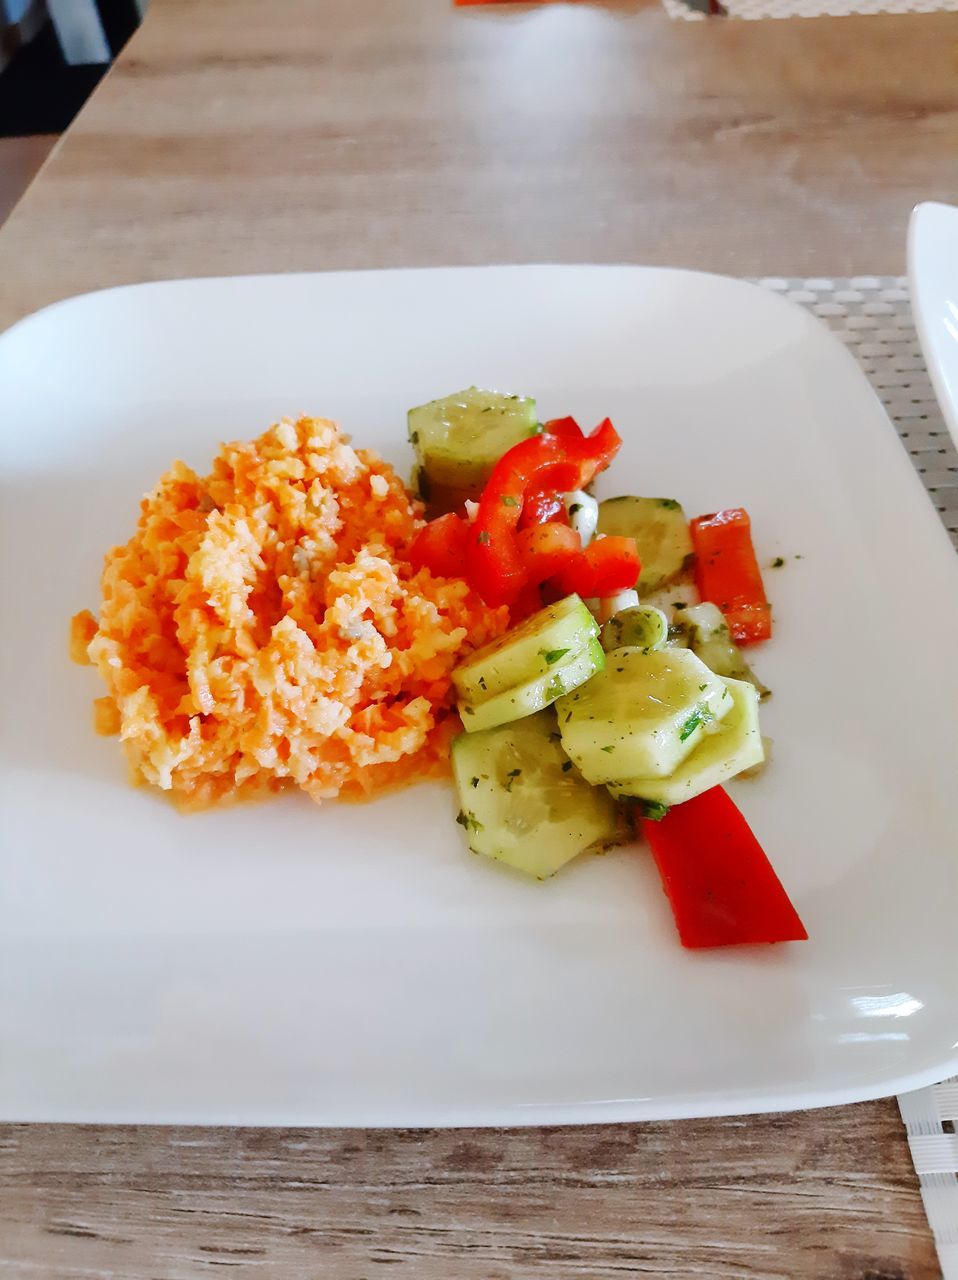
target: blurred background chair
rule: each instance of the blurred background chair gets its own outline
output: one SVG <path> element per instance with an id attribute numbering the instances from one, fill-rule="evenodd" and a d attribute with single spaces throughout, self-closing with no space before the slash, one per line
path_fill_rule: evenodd
<path id="1" fill-rule="evenodd" d="M 0 0 L 0 223 L 4 220 L 39 168 L 60 133 L 64 131 L 109 68 L 111 62 L 141 21 L 148 0 Z"/>

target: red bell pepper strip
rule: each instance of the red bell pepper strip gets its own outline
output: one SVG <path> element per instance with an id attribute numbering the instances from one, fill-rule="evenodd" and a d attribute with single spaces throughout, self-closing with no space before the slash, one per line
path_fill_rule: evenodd
<path id="1" fill-rule="evenodd" d="M 608 536 L 596 539 L 577 556 L 567 562 L 558 572 L 556 583 L 563 594 L 577 593 L 584 598 L 607 597 L 634 587 L 642 569 L 634 538 L 619 536 Z"/>
<path id="2" fill-rule="evenodd" d="M 682 945 L 692 949 L 746 944 L 806 940 L 807 932 L 763 850 L 738 809 L 722 787 L 717 787 L 669 809 L 660 821 L 645 819 L 642 824 L 673 912 Z"/>
<path id="3" fill-rule="evenodd" d="M 544 603 L 541 590 L 538 585 L 528 582 L 517 599 L 510 607 L 509 613 L 511 625 L 516 625 L 535 613 L 542 609 Z"/>
<path id="4" fill-rule="evenodd" d="M 691 521 L 690 530 L 696 558 L 695 571 L 698 590 L 703 599 L 717 605 L 725 615 L 734 639 L 741 644 L 768 639 L 772 633 L 771 606 L 767 599 L 751 538 L 749 517 L 744 509 L 738 508 L 698 517 Z"/>
<path id="5" fill-rule="evenodd" d="M 545 432 L 564 439 L 579 440 L 583 439 L 583 433 L 575 419 L 570 416 L 547 421 L 544 425 Z"/>
<path id="6" fill-rule="evenodd" d="M 550 488 L 530 492 L 525 498 L 519 524 L 519 530 L 551 522 L 569 523 L 568 515 L 563 496 Z"/>
<path id="7" fill-rule="evenodd" d="M 516 600 L 527 580 L 516 541 L 516 531 L 527 494 L 549 488 L 560 493 L 582 488 L 612 460 L 622 441 L 607 418 L 589 435 L 577 440 L 547 433 L 522 441 L 506 452 L 493 469 L 480 499 L 478 512 L 471 529 L 466 566 L 468 578 L 488 605 L 509 604 Z"/>
<path id="8" fill-rule="evenodd" d="M 553 522 L 541 524 L 520 530 L 517 535 L 518 549 L 529 583 L 539 585 L 555 575 L 566 565 L 580 555 L 581 543 L 580 535 L 567 525 Z"/>
<path id="9" fill-rule="evenodd" d="M 449 513 L 433 520 L 423 526 L 415 536 L 410 547 L 409 558 L 414 569 L 428 568 L 434 575 L 446 577 L 462 577 L 466 557 L 470 525 L 456 513 Z"/>

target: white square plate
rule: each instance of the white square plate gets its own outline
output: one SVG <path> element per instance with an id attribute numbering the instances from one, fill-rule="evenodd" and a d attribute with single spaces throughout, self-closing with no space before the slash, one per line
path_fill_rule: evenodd
<path id="1" fill-rule="evenodd" d="M 181 281 L 75 298 L 29 318 L 0 339 L 0 459 L 2 463 L 2 855 L 0 859 L 0 1118 L 13 1120 L 362 1125 L 545 1123 L 719 1114 L 847 1102 L 919 1086 L 958 1070 L 958 868 L 956 827 L 958 561 L 878 401 L 845 349 L 802 310 L 743 282 L 661 269 L 541 266 Z M 580 862 L 547 884 L 530 883 L 464 852 L 451 787 L 427 784 L 366 806 L 314 806 L 297 797 L 185 818 L 147 790 L 129 788 L 117 742 L 93 737 L 89 705 L 98 681 L 66 660 L 69 615 L 96 602 L 101 553 L 132 530 L 140 496 L 177 455 L 204 469 L 221 438 L 251 437 L 280 415 L 308 411 L 340 419 L 356 437 L 406 469 L 405 408 L 472 382 L 533 393 L 544 417 L 572 413 L 588 424 L 609 413 L 626 440 L 604 491 L 676 495 L 691 514 L 740 503 L 750 509 L 761 559 L 787 558 L 768 578 L 778 634 L 754 659 L 775 694 L 763 717 L 776 746 L 766 776 L 733 790 L 811 931 L 808 944 L 707 953 L 683 952 L 649 857 L 639 847 Z"/>

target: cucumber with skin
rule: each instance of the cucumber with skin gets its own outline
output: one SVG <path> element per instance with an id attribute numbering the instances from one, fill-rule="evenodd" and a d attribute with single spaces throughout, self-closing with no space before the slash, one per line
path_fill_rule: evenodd
<path id="1" fill-rule="evenodd" d="M 669 807 L 692 798 L 763 762 L 765 755 L 759 724 L 759 693 L 752 684 L 736 679 L 726 679 L 733 707 L 723 719 L 711 726 L 694 751 L 667 777 L 632 779 L 610 783 L 609 789 L 616 798 L 636 798 L 656 805 Z"/>
<path id="2" fill-rule="evenodd" d="M 459 701 L 474 707 L 495 695 L 515 688 L 543 675 L 551 675 L 557 663 L 586 649 L 590 640 L 598 636 L 598 625 L 578 595 L 572 594 L 534 614 L 499 638 L 473 653 L 453 671 L 452 677 Z"/>
<path id="3" fill-rule="evenodd" d="M 599 505 L 598 530 L 599 534 L 628 536 L 635 539 L 641 563 L 641 570 L 637 585 L 640 594 L 649 593 L 678 578 L 691 567 L 694 555 L 688 524 L 682 507 L 675 499 L 626 496 L 603 500 Z"/>
<path id="4" fill-rule="evenodd" d="M 708 724 L 723 719 L 733 705 L 724 681 L 713 673 L 689 650 L 667 648 L 651 652 L 628 647 L 608 654 L 605 668 L 579 689 L 557 701 L 556 708 L 564 749 L 589 782 L 597 785 L 630 778 L 669 777 L 699 743 Z"/>
<path id="5" fill-rule="evenodd" d="M 472 387 L 409 410 L 407 417 L 409 438 L 416 454 L 422 496 L 432 506 L 441 494 L 445 501 L 451 494 L 477 498 L 496 462 L 513 445 L 541 431 L 534 399 L 479 389 Z"/>
<path id="6" fill-rule="evenodd" d="M 524 873 L 542 879 L 552 875 L 573 858 L 588 849 L 603 849 L 621 839 L 621 814 L 607 789 L 591 787 L 562 751 L 553 711 L 547 710 L 517 722 L 477 733 L 460 735 L 452 744 L 452 766 L 460 804 L 459 820 L 472 851 L 507 864 Z"/>
<path id="7" fill-rule="evenodd" d="M 459 708 L 465 730 L 472 733 L 512 722 L 527 717 L 549 706 L 561 697 L 582 685 L 604 667 L 606 656 L 599 642 L 592 637 L 584 648 L 559 660 L 550 672 L 535 677 L 529 681 L 494 695 L 476 704 L 460 703 Z"/>

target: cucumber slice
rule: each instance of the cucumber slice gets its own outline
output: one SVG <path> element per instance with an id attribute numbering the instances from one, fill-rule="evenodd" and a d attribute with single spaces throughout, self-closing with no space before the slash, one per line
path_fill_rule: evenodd
<path id="1" fill-rule="evenodd" d="M 556 703 L 563 746 L 589 782 L 596 784 L 637 777 L 668 777 L 697 746 L 708 724 L 725 717 L 733 703 L 724 683 L 689 650 L 665 649 L 647 653 L 640 649 L 628 648 L 614 651 L 604 669 L 585 685 Z"/>
<path id="2" fill-rule="evenodd" d="M 516 443 L 540 432 L 535 401 L 529 398 L 481 390 L 474 387 L 409 410 L 407 417 L 409 438 L 429 487 L 438 486 L 457 491 L 480 491 L 497 460 Z"/>
<path id="3" fill-rule="evenodd" d="M 415 467 L 413 473 L 412 484 L 425 505 L 430 519 L 449 512 L 461 512 L 464 504 L 467 500 L 477 500 L 481 493 L 484 482 L 479 484 L 462 487 L 450 486 L 430 481 L 421 467 Z"/>
<path id="4" fill-rule="evenodd" d="M 495 694 L 510 690 L 541 675 L 550 674 L 557 663 L 567 656 L 583 651 L 590 639 L 598 636 L 598 626 L 581 599 L 573 594 L 537 612 L 496 640 L 476 651 L 453 671 L 452 676 L 459 700 L 474 706 Z"/>
<path id="5" fill-rule="evenodd" d="M 715 786 L 723 784 L 736 775 L 763 762 L 765 757 L 759 723 L 759 693 L 750 683 L 730 678 L 726 682 L 733 706 L 726 716 L 714 725 L 691 754 L 678 767 L 670 777 L 645 778 L 609 783 L 609 790 L 618 798 L 633 797 L 660 805 L 671 806 L 692 798 Z"/>
<path id="6" fill-rule="evenodd" d="M 517 722 L 480 733 L 460 735 L 452 744 L 452 764 L 461 806 L 459 818 L 471 851 L 503 862 L 527 874 L 544 880 L 577 855 L 591 847 L 606 847 L 621 838 L 618 808 L 605 788 L 591 788 L 567 758 L 560 745 L 554 714 L 550 709 Z"/>
<path id="7" fill-rule="evenodd" d="M 637 588 L 641 593 L 648 593 L 677 578 L 690 567 L 694 553 L 687 520 L 680 504 L 675 499 L 624 496 L 604 500 L 599 507 L 598 533 L 628 536 L 635 538 L 642 566 Z"/>
<path id="8" fill-rule="evenodd" d="M 762 699 L 767 698 L 772 693 L 754 674 L 737 644 L 733 640 L 723 613 L 714 603 L 705 602 L 683 611 L 683 626 L 687 628 L 692 650 L 701 658 L 712 671 L 721 676 L 737 680 L 745 680 L 755 687 Z"/>
<path id="9" fill-rule="evenodd" d="M 625 609 L 615 614 L 603 627 L 601 637 L 602 648 L 608 653 L 624 647 L 635 647 L 652 651 L 660 649 L 665 646 L 669 633 L 669 623 L 664 613 L 657 608 L 649 606 L 638 606 Z"/>
<path id="10" fill-rule="evenodd" d="M 474 704 L 460 703 L 459 707 L 466 731 L 472 733 L 508 723 L 529 716 L 549 706 L 559 698 L 582 685 L 605 666 L 605 653 L 596 638 L 591 638 L 585 648 L 564 658 L 549 672 L 508 690 L 501 692 Z"/>

